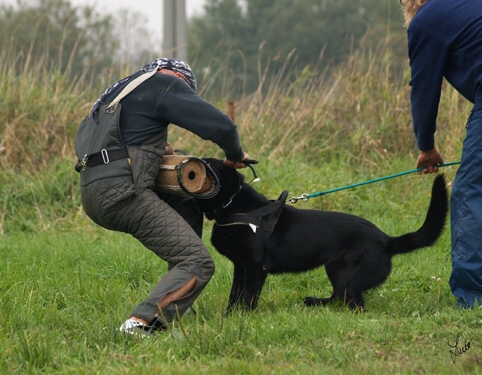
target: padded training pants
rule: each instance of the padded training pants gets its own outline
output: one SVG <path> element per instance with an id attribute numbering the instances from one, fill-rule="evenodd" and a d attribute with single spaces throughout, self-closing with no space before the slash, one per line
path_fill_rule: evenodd
<path id="1" fill-rule="evenodd" d="M 127 177 L 112 177 L 98 180 L 82 188 L 82 200 L 85 211 L 94 222 L 108 229 L 129 233 L 139 240 L 143 245 L 152 251 L 169 264 L 169 270 L 160 280 L 146 299 L 135 308 L 131 315 L 144 319 L 154 324 L 165 324 L 174 320 L 179 315 L 181 317 L 202 291 L 214 273 L 214 263 L 207 249 L 200 238 L 189 224 L 180 214 L 164 201 L 151 189 L 133 189 L 131 179 Z M 180 300 L 175 301 L 160 311 L 158 305 L 159 301 L 167 294 L 179 288 L 193 277 L 197 277 L 197 285 L 191 293 Z"/>

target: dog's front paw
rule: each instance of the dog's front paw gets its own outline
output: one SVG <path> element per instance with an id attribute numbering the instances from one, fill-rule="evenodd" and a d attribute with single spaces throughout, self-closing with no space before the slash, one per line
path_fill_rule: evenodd
<path id="1" fill-rule="evenodd" d="M 318 306 L 322 305 L 322 299 L 315 297 L 305 297 L 304 300 L 304 304 L 307 306 Z"/>
<path id="2" fill-rule="evenodd" d="M 307 306 L 316 306 L 325 305 L 329 303 L 330 303 L 331 299 L 329 298 L 325 298 L 309 297 L 305 297 L 304 300 L 304 304 Z"/>

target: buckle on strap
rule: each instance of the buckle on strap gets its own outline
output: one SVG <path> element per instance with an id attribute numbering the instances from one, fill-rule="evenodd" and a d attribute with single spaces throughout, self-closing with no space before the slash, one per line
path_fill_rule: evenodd
<path id="1" fill-rule="evenodd" d="M 94 167 L 99 165 L 108 164 L 117 160 L 125 158 L 129 158 L 127 147 L 124 147 L 119 149 L 113 149 L 109 151 L 106 149 L 102 149 L 101 151 L 91 154 L 85 154 L 83 158 L 79 160 L 75 167 L 78 172 L 83 171 L 88 167 Z"/>
<path id="2" fill-rule="evenodd" d="M 106 149 L 102 149 L 100 153 L 101 153 L 102 161 L 103 159 L 104 164 L 108 164 L 110 162 L 108 152 Z"/>
<path id="3" fill-rule="evenodd" d="M 89 155 L 85 154 L 81 161 L 80 166 L 81 167 L 80 170 L 83 171 L 85 170 L 87 166 L 88 156 Z"/>

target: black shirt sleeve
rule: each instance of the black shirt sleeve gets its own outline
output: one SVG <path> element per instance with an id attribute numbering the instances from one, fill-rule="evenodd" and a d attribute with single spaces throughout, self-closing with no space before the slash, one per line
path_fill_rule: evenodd
<path id="1" fill-rule="evenodd" d="M 141 84 L 121 101 L 122 108 L 120 118 L 120 130 L 125 145 L 139 145 L 152 136 L 164 130 L 171 123 L 187 130 L 206 140 L 214 142 L 222 149 L 229 160 L 238 161 L 242 159 L 244 155 L 241 145 L 236 125 L 223 113 L 214 106 L 197 95 L 195 91 L 181 79 L 172 75 L 158 73 Z"/>
<path id="2" fill-rule="evenodd" d="M 197 95 L 187 84 L 177 77 L 163 75 L 165 76 L 161 78 L 173 79 L 177 80 L 170 85 L 158 108 L 158 116 L 165 121 L 174 124 L 187 130 L 197 135 L 203 139 L 212 141 L 218 145 L 225 153 L 225 155 L 229 160 L 238 161 L 242 159 L 244 155 L 240 142 L 237 126 L 233 123 L 229 117 L 214 106 Z"/>

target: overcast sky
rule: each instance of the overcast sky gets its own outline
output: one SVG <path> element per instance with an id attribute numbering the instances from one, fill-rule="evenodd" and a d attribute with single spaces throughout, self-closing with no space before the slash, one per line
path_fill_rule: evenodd
<path id="1" fill-rule="evenodd" d="M 91 5 L 101 14 L 109 11 L 114 12 L 121 8 L 129 8 L 145 15 L 149 22 L 148 28 L 153 31 L 162 33 L 162 18 L 163 0 L 70 0 L 70 3 L 74 6 L 87 5 Z M 188 17 L 202 12 L 205 0 L 185 0 L 186 4 L 186 12 Z M 0 3 L 5 4 L 15 4 L 17 0 L 0 0 Z M 23 0 L 24 2 L 29 3 L 29 0 Z M 33 4 L 37 0 L 31 0 Z"/>
<path id="2" fill-rule="evenodd" d="M 114 10 L 122 8 L 131 8 L 139 12 L 144 14 L 149 21 L 149 29 L 156 31 L 162 32 L 163 0 L 70 0 L 73 5 L 93 5 L 97 11 L 102 14 L 102 9 L 104 8 Z M 200 13 L 203 9 L 204 0 L 185 0 L 187 17 L 189 17 L 197 13 Z"/>

